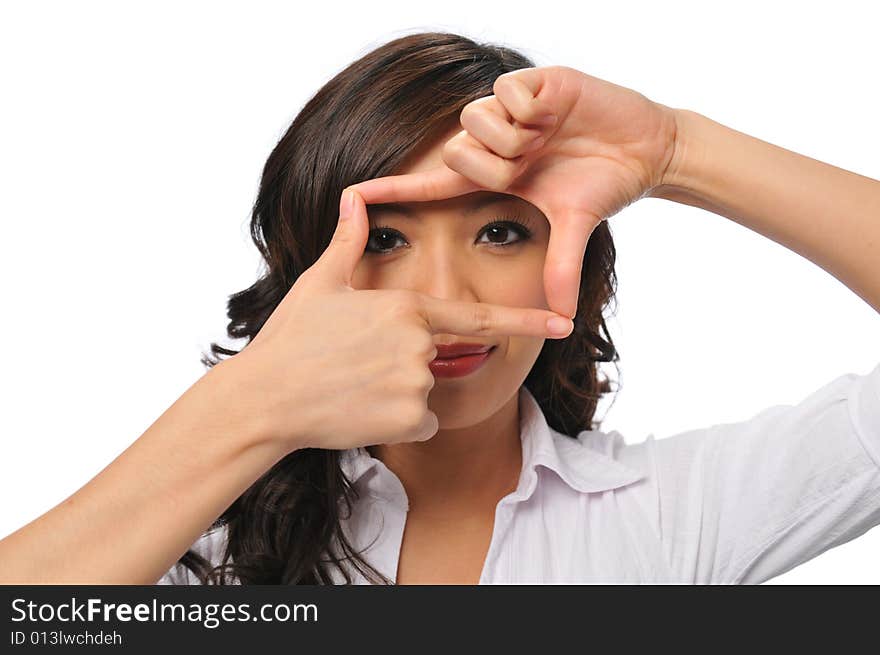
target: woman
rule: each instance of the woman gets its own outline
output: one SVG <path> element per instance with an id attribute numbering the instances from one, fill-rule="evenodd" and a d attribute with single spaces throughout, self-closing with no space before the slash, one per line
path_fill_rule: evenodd
<path id="1" fill-rule="evenodd" d="M 614 295 L 614 247 L 605 219 L 643 196 L 659 197 L 699 206 L 729 217 L 813 260 L 880 311 L 879 183 L 758 141 L 693 113 L 657 104 L 639 94 L 566 67 L 538 67 L 514 51 L 478 44 L 452 33 L 403 36 L 373 51 L 337 75 L 305 106 L 267 160 L 253 213 L 252 236 L 268 266 L 263 278 L 230 298 L 228 336 L 249 340 L 240 353 L 212 344 L 211 368 L 128 449 L 71 498 L 0 542 L 0 578 L 5 582 L 244 583 L 761 582 L 880 524 L 880 365 L 865 376 L 841 375 L 794 406 L 774 406 L 741 423 L 716 425 L 658 440 L 626 445 L 619 432 L 604 433 L 592 422 L 597 400 L 611 388 L 597 366 L 618 359 L 602 315 Z"/>

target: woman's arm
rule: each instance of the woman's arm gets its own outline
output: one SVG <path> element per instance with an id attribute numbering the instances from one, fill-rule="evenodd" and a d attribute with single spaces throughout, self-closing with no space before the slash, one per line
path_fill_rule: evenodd
<path id="1" fill-rule="evenodd" d="M 213 367 L 169 407 L 138 439 L 88 483 L 51 510 L 0 541 L 0 584 L 154 584 L 216 519 L 255 480 L 286 454 L 285 448 L 275 440 L 262 437 L 262 429 L 254 424 L 253 409 L 242 405 L 235 376 L 229 374 L 236 363 L 234 357 Z"/>
<path id="2" fill-rule="evenodd" d="M 693 111 L 674 109 L 677 128 L 674 153 L 661 184 L 648 195 L 699 207 L 731 219 L 785 246 L 810 260 L 834 276 L 880 313 L 880 182 L 782 148 L 729 128 Z"/>

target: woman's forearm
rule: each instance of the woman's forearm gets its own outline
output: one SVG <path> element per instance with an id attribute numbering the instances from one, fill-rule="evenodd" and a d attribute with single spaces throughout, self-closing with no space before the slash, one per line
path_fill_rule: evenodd
<path id="1" fill-rule="evenodd" d="M 234 358 L 215 366 L 194 384 L 131 445 L 83 487 L 49 511 L 0 541 L 0 584 L 154 584 L 229 505 L 264 472 L 285 455 L 284 448 L 262 437 L 252 413 L 254 408 L 240 407 L 235 378 L 227 370 Z"/>
<path id="2" fill-rule="evenodd" d="M 732 129 L 693 111 L 674 109 L 677 126 L 676 150 L 662 184 L 649 195 L 703 208 L 728 218 L 767 237 L 807 258 L 831 274 L 880 312 L 880 182 L 785 149 Z"/>

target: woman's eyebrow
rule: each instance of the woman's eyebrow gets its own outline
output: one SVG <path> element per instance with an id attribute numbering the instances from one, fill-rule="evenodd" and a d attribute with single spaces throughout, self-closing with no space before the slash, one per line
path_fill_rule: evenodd
<path id="1" fill-rule="evenodd" d="M 495 204 L 515 202 L 516 198 L 506 194 L 493 192 L 490 194 L 481 196 L 473 201 L 465 208 L 460 212 L 464 216 L 468 216 L 477 212 L 487 207 Z M 382 212 L 397 213 L 408 218 L 413 218 L 414 214 L 406 205 L 406 203 L 398 203 L 391 202 L 387 203 L 379 203 L 368 205 L 368 209 L 373 207 L 376 212 Z"/>

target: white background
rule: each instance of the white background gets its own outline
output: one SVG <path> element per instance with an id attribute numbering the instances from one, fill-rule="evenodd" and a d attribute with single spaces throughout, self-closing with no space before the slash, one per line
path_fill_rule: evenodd
<path id="1" fill-rule="evenodd" d="M 639 91 L 660 103 L 692 109 L 745 133 L 869 177 L 880 178 L 877 19 L 869 3 L 740 3 L 726 7 L 706 2 L 544 2 L 442 2 L 420 10 L 411 3 L 219 3 L 9 3 L 0 10 L 0 113 L 0 279 L 2 283 L 2 411 L 0 415 L 0 535 L 6 535 L 63 500 L 119 454 L 204 372 L 198 357 L 213 339 L 225 342 L 225 298 L 256 280 L 259 258 L 247 235 L 247 222 L 264 160 L 297 112 L 318 88 L 349 63 L 385 41 L 414 31 L 445 30 L 518 48 L 542 65 L 564 64 Z M 745 419 L 767 406 L 798 401 L 843 372 L 866 373 L 880 361 L 879 316 L 861 299 L 816 265 L 759 235 L 713 213 L 658 199 L 644 199 L 610 219 L 619 255 L 618 313 L 609 326 L 621 354 L 622 386 L 602 428 L 620 430 L 631 442 L 715 423 Z M 769 583 L 880 583 L 880 530 L 873 530 L 774 579 Z"/>

